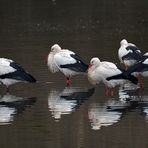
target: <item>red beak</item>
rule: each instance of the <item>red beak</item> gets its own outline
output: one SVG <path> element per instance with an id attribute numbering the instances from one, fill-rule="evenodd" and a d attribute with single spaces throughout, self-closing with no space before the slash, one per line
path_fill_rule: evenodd
<path id="1" fill-rule="evenodd" d="M 90 63 L 87 70 L 88 73 L 88 71 L 92 66 Z"/>
<path id="2" fill-rule="evenodd" d="M 88 69 L 92 67 L 91 63 L 90 65 L 89 63 Z"/>

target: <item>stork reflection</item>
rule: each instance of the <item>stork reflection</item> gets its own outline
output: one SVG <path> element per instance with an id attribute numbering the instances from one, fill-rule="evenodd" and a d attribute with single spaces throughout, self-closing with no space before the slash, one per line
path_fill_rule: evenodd
<path id="1" fill-rule="evenodd" d="M 141 95 L 140 87 L 132 84 L 131 83 L 128 83 L 124 84 L 124 86 L 120 87 L 119 88 L 119 92 L 118 90 L 119 94 L 118 92 L 119 98 L 120 99 L 126 101 L 131 100 L 131 101 L 135 100 L 139 100 L 139 98 L 140 98 L 142 94 Z"/>
<path id="2" fill-rule="evenodd" d="M 77 108 L 94 93 L 95 89 L 94 88 L 86 89 L 71 87 L 66 87 L 65 89 L 61 91 L 55 90 L 51 90 L 48 96 L 48 105 L 50 112 L 51 110 L 52 115 L 56 120 L 57 122 L 61 117 L 61 116 L 65 114 L 69 114 L 73 112 Z"/>
<path id="3" fill-rule="evenodd" d="M 109 100 L 103 104 L 99 103 L 92 103 L 89 108 L 88 112 L 88 116 L 91 124 L 91 128 L 94 130 L 99 130 L 103 127 L 111 126 L 112 125 L 120 121 L 124 114 L 129 111 L 132 110 L 132 111 L 136 109 L 141 101 L 141 96 L 139 92 L 139 87 L 137 87 L 134 85 L 129 84 L 125 84 L 125 85 L 119 88 L 118 98 L 109 98 Z"/>
<path id="4" fill-rule="evenodd" d="M 130 108 L 132 108 L 132 111 L 138 112 L 137 111 L 142 115 L 144 115 L 146 122 L 148 122 L 148 96 L 146 91 L 143 91 L 141 92 L 140 88 L 135 86 L 126 84 L 124 87 L 125 88 L 120 88 L 119 91 L 119 99 L 124 100 L 126 99 L 127 100 L 130 102 Z"/>
<path id="5" fill-rule="evenodd" d="M 14 119 L 17 115 L 22 113 L 26 108 L 32 105 L 36 102 L 36 98 L 35 97 L 29 98 L 18 97 L 10 94 L 6 94 L 4 95 L 0 95 L 0 125 L 9 124 L 11 124 Z"/>
<path id="6" fill-rule="evenodd" d="M 95 103 L 91 104 L 89 108 L 88 113 L 89 120 L 91 124 L 91 128 L 94 130 L 98 130 L 102 128 L 101 127 L 109 126 L 114 124 L 118 122 L 120 119 L 122 115 L 122 111 L 128 106 L 129 106 L 129 104 L 125 102 L 112 100 L 110 100 L 104 104 Z"/>

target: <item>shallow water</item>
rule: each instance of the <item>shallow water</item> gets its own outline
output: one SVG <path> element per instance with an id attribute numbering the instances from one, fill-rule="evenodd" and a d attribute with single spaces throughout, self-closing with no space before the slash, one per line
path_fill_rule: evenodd
<path id="1" fill-rule="evenodd" d="M 143 148 L 147 147 L 148 143 L 148 79 L 144 78 L 145 89 L 143 90 L 133 86 L 127 85 L 123 88 L 116 88 L 114 97 L 105 96 L 104 87 L 103 83 L 94 88 L 89 83 L 86 76 L 78 76 L 74 77 L 72 87 L 67 88 L 65 84 L 65 78 L 61 73 L 51 74 L 48 70 L 46 64 L 46 59 L 51 47 L 54 43 L 58 43 L 64 48 L 68 48 L 74 51 L 84 58 L 88 63 L 92 57 L 97 56 L 102 60 L 111 61 L 120 64 L 117 55 L 117 50 L 121 39 L 125 38 L 131 42 L 135 43 L 140 48 L 143 53 L 147 51 L 148 15 L 148 1 L 120 1 L 116 0 L 112 1 L 101 0 L 83 1 L 85 0 L 75 1 L 70 0 L 58 1 L 46 1 L 38 2 L 34 0 L 29 1 L 14 1 L 12 3 L 5 1 L 1 1 L 0 10 L 0 16 L 1 20 L 0 27 L 0 49 L 1 57 L 6 57 L 14 60 L 19 63 L 39 81 L 35 84 L 27 84 L 22 83 L 13 85 L 10 89 L 10 94 L 5 94 L 5 88 L 2 84 L 0 87 L 0 143 L 1 147 L 6 148 L 10 147 L 15 148 L 31 147 L 74 148 L 84 147 L 87 148 L 125 148 Z"/>

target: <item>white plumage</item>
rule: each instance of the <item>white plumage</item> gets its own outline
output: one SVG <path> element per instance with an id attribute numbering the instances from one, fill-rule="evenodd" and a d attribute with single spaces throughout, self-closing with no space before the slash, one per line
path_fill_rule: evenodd
<path id="1" fill-rule="evenodd" d="M 4 58 L 0 58 L 0 75 L 6 74 L 12 72 L 16 71 L 15 70 L 14 68 L 10 66 L 10 63 L 14 62 L 13 61 L 9 59 Z"/>
<path id="2" fill-rule="evenodd" d="M 121 74 L 122 72 L 118 69 L 116 65 L 110 62 L 104 61 L 102 62 L 98 59 L 100 58 L 92 58 L 90 62 L 90 66 L 91 65 L 89 69 L 88 70 L 88 78 L 92 84 L 97 84 L 102 81 L 103 83 L 109 87 L 115 87 L 116 85 L 117 84 L 112 81 L 108 81 L 105 79 L 114 75 Z"/>
<path id="3" fill-rule="evenodd" d="M 106 92 L 108 96 L 108 93 L 111 93 L 109 89 L 109 88 L 113 88 L 118 85 L 122 85 L 128 81 L 126 80 L 130 80 L 131 77 L 132 77 L 132 80 L 130 81 L 133 81 L 133 77 L 135 78 L 134 80 L 136 80 L 136 78 L 134 76 L 129 76 L 129 77 L 124 76 L 123 71 L 121 70 L 113 63 L 105 61 L 102 62 L 98 59 L 100 58 L 94 57 L 96 58 L 92 58 L 90 62 L 90 66 L 88 70 L 88 79 L 90 82 L 90 83 L 94 84 L 94 85 L 99 83 L 102 82 L 104 83 L 107 89 Z"/>
<path id="4" fill-rule="evenodd" d="M 0 82 L 5 85 L 6 85 L 7 89 L 8 92 L 8 87 L 13 84 L 15 83 L 24 81 L 25 82 L 32 82 L 32 83 L 36 82 L 35 78 L 28 73 L 26 72 L 25 71 L 20 65 L 16 63 L 12 60 L 4 58 L 0 58 Z"/>
<path id="5" fill-rule="evenodd" d="M 49 54 L 47 59 L 47 63 L 49 70 L 53 73 L 55 73 L 59 71 L 59 69 L 56 64 L 53 60 L 54 58 L 54 54 L 55 56 L 54 52 L 50 52 L 50 54 Z"/>
<path id="6" fill-rule="evenodd" d="M 71 84 L 71 80 L 70 79 L 72 76 L 85 73 L 87 70 L 88 66 L 83 60 L 83 59 L 76 54 L 74 52 L 67 49 L 61 49 L 61 47 L 57 44 L 56 44 L 51 47 L 51 50 L 48 56 L 47 63 L 49 70 L 53 73 L 60 71 L 66 76 L 67 80 L 67 85 L 69 86 Z"/>
<path id="7" fill-rule="evenodd" d="M 128 73 L 133 75 L 137 77 L 139 81 L 140 86 L 143 90 L 144 86 L 144 84 L 141 78 L 141 76 L 146 77 L 148 77 L 148 53 L 146 53 L 142 56 L 141 60 L 136 63 L 130 67 L 129 66 Z"/>
<path id="8" fill-rule="evenodd" d="M 121 40 L 120 45 L 120 47 L 118 51 L 118 55 L 120 62 L 124 64 L 126 68 L 133 65 L 138 61 L 140 60 L 142 56 L 141 51 L 137 48 L 135 44 L 129 43 L 128 43 L 126 39 L 122 39 L 124 40 Z"/>

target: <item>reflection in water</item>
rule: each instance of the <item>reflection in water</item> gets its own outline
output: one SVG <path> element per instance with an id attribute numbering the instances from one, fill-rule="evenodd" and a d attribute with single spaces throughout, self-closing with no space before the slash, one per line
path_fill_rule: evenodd
<path id="1" fill-rule="evenodd" d="M 3 106 L 0 106 L 0 124 L 2 125 L 3 124 L 7 124 L 11 122 L 12 120 L 13 122 L 13 116 L 11 115 L 15 114 L 15 110 L 16 109 Z"/>
<path id="2" fill-rule="evenodd" d="M 129 105 L 125 103 L 127 102 L 118 101 L 116 102 L 115 100 L 111 100 L 109 101 L 103 105 L 97 104 L 96 103 L 92 104 L 91 105 L 91 106 L 88 111 L 88 116 L 91 123 L 91 126 L 93 130 L 98 130 L 103 126 L 108 126 L 118 122 L 120 119 L 122 114 L 121 109 L 124 109 Z"/>
<path id="3" fill-rule="evenodd" d="M 36 102 L 36 98 L 29 98 L 17 97 L 13 95 L 7 94 L 6 95 L 0 96 L 0 125 L 6 124 L 10 124 L 14 119 L 14 117 L 18 114 L 20 114 L 24 109 L 25 111 L 25 108 L 35 103 Z"/>
<path id="4" fill-rule="evenodd" d="M 74 111 L 76 107 L 78 107 L 87 99 L 93 94 L 95 89 L 94 88 L 88 89 L 77 88 L 71 87 L 66 87 L 63 91 L 53 90 L 50 91 L 48 98 L 48 105 L 49 109 L 52 113 L 53 116 L 56 120 L 57 121 L 60 119 L 62 114 L 69 114 L 73 111 Z"/>
<path id="5" fill-rule="evenodd" d="M 131 85 L 127 84 L 123 87 L 125 88 L 121 88 L 120 86 L 119 92 L 119 96 L 120 100 L 123 100 L 127 102 L 130 102 L 130 109 L 132 109 L 132 111 L 137 111 L 138 108 L 140 112 L 141 110 L 143 114 L 144 112 L 145 118 L 147 123 L 148 121 L 148 96 L 146 95 L 142 95 L 140 91 L 140 88 L 135 86 L 136 85 Z"/>
<path id="6" fill-rule="evenodd" d="M 143 95 L 141 101 L 139 101 L 139 107 L 143 113 L 144 113 L 146 122 L 148 123 L 148 96 L 147 95 Z"/>
<path id="7" fill-rule="evenodd" d="M 90 119 L 92 129 L 95 130 L 99 130 L 101 127 L 106 126 L 112 125 L 120 120 L 122 115 L 127 111 L 136 109 L 141 101 L 141 97 L 139 93 L 139 87 L 138 87 L 134 85 L 129 83 L 130 84 L 125 84 L 125 85 L 119 88 L 119 98 L 115 99 L 111 99 L 106 102 L 106 103 L 102 105 L 103 104 L 97 104 L 95 103 L 91 105 L 88 111 L 89 121 Z"/>
<path id="8" fill-rule="evenodd" d="M 119 88 L 119 99 L 126 101 L 129 100 L 134 100 L 139 99 L 140 95 L 140 90 L 139 86 L 129 83 L 125 83 L 127 84 L 123 84 L 125 85 Z"/>
<path id="9" fill-rule="evenodd" d="M 117 51 L 121 39 L 126 38 L 135 43 L 145 52 L 147 48 L 148 20 L 148 1 L 146 0 L 141 1 L 135 0 L 80 0 L 13 0 L 15 1 L 2 0 L 0 4 L 0 31 L 0 45 L 1 57 L 12 57 L 23 65 L 37 77 L 39 82 L 35 87 L 30 86 L 26 89 L 31 93 L 35 93 L 38 97 L 37 105 L 35 106 L 36 110 L 32 110 L 22 116 L 25 117 L 18 120 L 20 122 L 13 122 L 13 126 L 5 127 L 0 128 L 0 135 L 1 139 L 0 143 L 1 147 L 6 148 L 13 147 L 11 148 L 41 147 L 48 148 L 46 147 L 57 148 L 65 147 L 80 148 L 88 148 L 92 147 L 103 148 L 139 147 L 142 148 L 147 147 L 148 143 L 147 139 L 148 135 L 148 126 L 146 127 L 141 117 L 138 124 L 133 124 L 136 120 L 126 114 L 122 117 L 127 117 L 127 119 L 124 123 L 120 125 L 121 118 L 119 122 L 105 128 L 109 129 L 116 125 L 116 128 L 109 130 L 95 131 L 89 130 L 86 116 L 87 106 L 96 101 L 99 103 L 105 101 L 101 86 L 96 88 L 97 93 L 94 94 L 80 106 L 80 110 L 73 111 L 74 116 L 70 115 L 64 115 L 64 120 L 56 125 L 49 116 L 49 112 L 46 107 L 47 103 L 47 90 L 47 85 L 41 82 L 52 80 L 55 82 L 54 87 L 58 88 L 63 86 L 61 75 L 56 76 L 48 73 L 44 57 L 48 54 L 48 47 L 54 43 L 58 43 L 65 47 L 68 47 L 74 49 L 88 61 L 93 56 L 98 55 L 103 60 L 109 60 L 120 63 L 117 57 Z M 75 86 L 88 86 L 89 83 L 79 76 L 76 80 Z M 55 99 L 50 98 L 55 104 L 58 99 L 54 98 Z M 19 90 L 23 90 L 24 86 L 20 85 Z M 49 83 L 48 87 L 52 87 L 53 85 Z M 148 80 L 144 85 L 148 86 Z M 27 120 L 29 115 L 29 119 L 33 116 L 33 119 Z M 19 94 L 23 97 L 24 92 Z M 141 124 L 141 128 L 136 126 Z M 18 91 L 16 87 L 14 91 Z M 113 136 L 109 135 L 113 132 Z"/>

